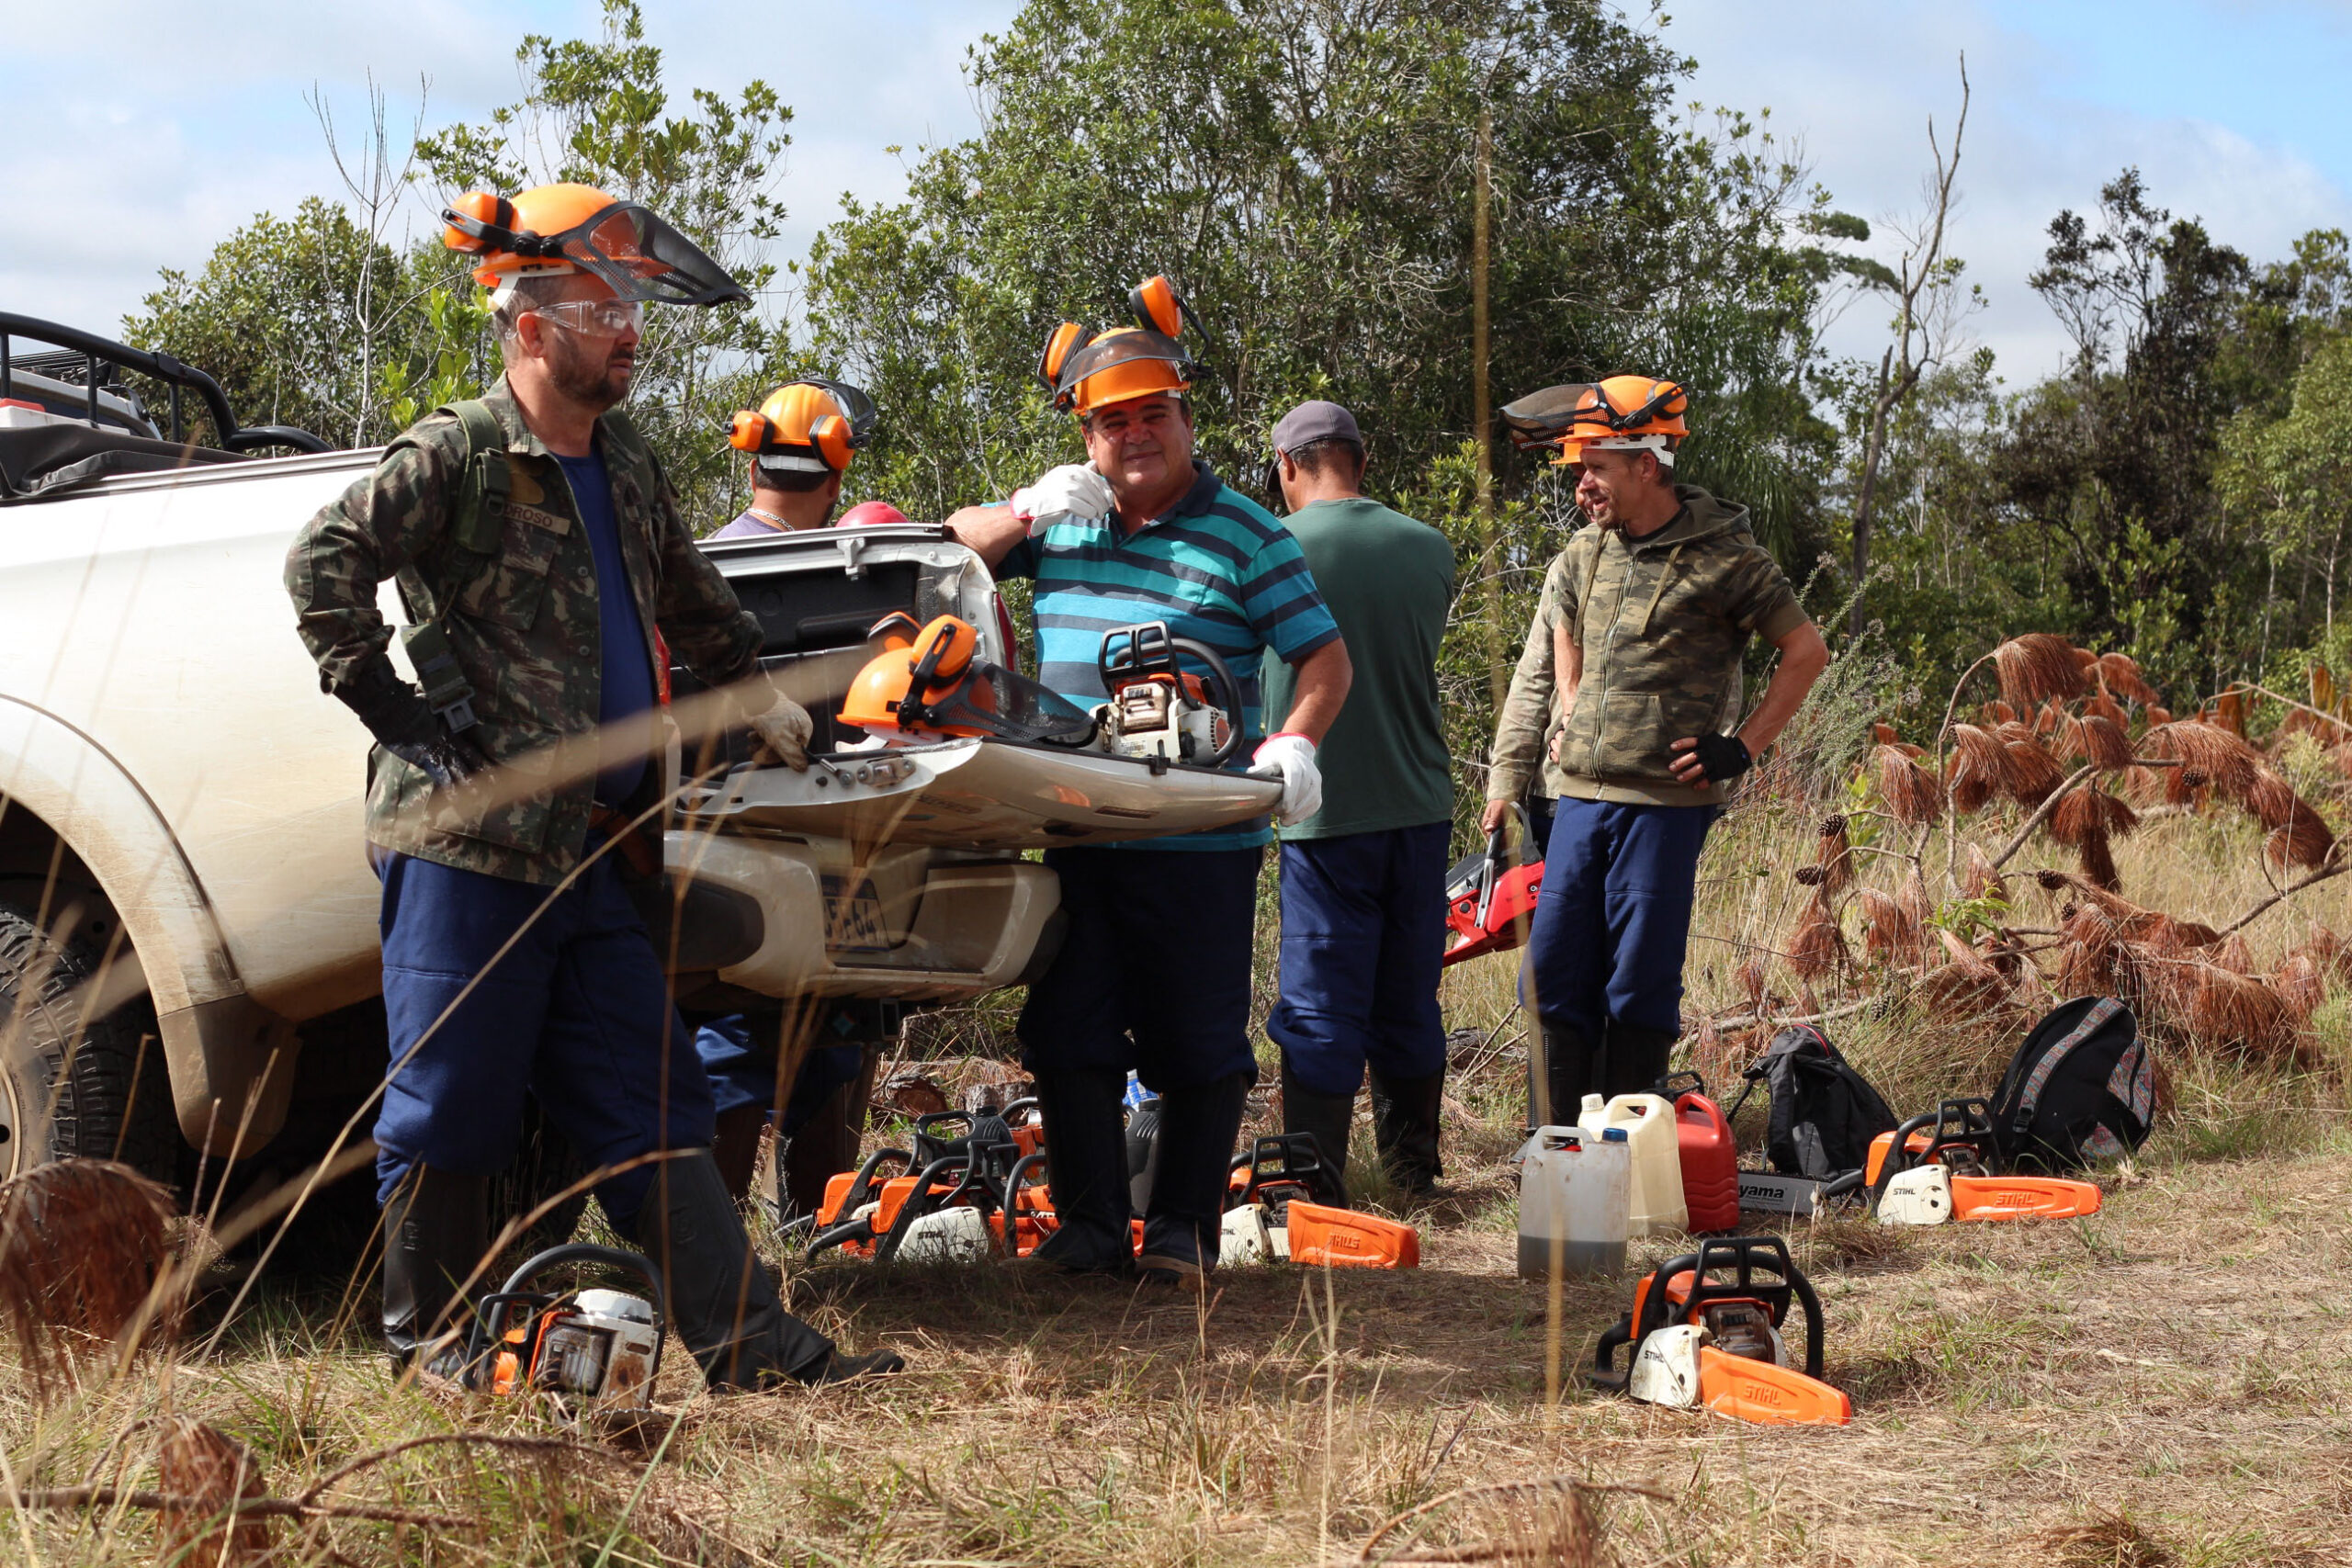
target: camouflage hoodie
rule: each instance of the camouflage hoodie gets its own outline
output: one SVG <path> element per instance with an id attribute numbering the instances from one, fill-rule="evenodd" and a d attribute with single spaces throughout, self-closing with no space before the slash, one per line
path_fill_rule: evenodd
<path id="1" fill-rule="evenodd" d="M 582 859 L 592 809 L 593 776 L 555 781 L 547 747 L 596 728 L 602 673 L 598 598 L 592 548 L 560 464 L 527 425 L 503 380 L 482 400 L 505 434 L 512 482 L 495 555 L 465 549 L 452 533 L 469 446 L 457 416 L 438 410 L 394 439 L 376 468 L 304 525 L 288 552 L 284 578 L 302 637 L 328 682 L 344 683 L 370 660 L 383 660 L 392 634 L 377 606 L 379 581 L 393 577 L 413 625 L 439 616 L 480 718 L 473 735 L 508 773 L 550 775 L 547 789 L 471 820 L 452 820 L 421 772 L 378 748 L 370 753 L 366 834 L 373 843 L 445 864 L 544 886 L 555 884 Z M 654 455 L 616 410 L 601 416 L 596 438 L 610 478 L 620 543 L 642 626 L 659 629 L 673 656 L 713 687 L 738 681 L 756 669 L 761 628 L 693 539 Z"/>
<path id="2" fill-rule="evenodd" d="M 1719 501 L 1694 486 L 1679 485 L 1682 508 L 1666 527 L 1639 540 L 1589 525 L 1576 534 L 1547 572 L 1533 627 L 1498 726 L 1487 798 L 1516 798 L 1540 759 L 1545 792 L 1558 797 L 1677 806 L 1721 805 L 1724 790 L 1681 784 L 1669 768 L 1671 742 L 1710 731 L 1729 732 L 1740 708 L 1742 655 L 1751 635 L 1773 643 L 1809 622 L 1784 575 L 1748 531 L 1746 509 Z M 1563 715 L 1553 715 L 1557 674 L 1537 649 L 1555 626 L 1566 628 L 1582 648 L 1582 676 Z M 1553 736 L 1559 738 L 1557 761 L 1547 757 Z"/>

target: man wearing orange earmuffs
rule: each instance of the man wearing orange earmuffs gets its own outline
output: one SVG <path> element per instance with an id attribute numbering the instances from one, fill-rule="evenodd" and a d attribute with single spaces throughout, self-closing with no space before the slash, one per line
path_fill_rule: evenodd
<path id="1" fill-rule="evenodd" d="M 401 1367 L 473 1381 L 456 1337 L 492 1262 L 489 1184 L 514 1156 L 527 1097 L 595 1173 L 598 1203 L 660 1270 L 666 1314 L 715 1387 L 825 1382 L 903 1365 L 893 1353 L 854 1359 L 785 1311 L 711 1160 L 711 1095 L 627 877 L 659 874 L 667 788 L 659 756 L 662 643 L 707 685 L 728 694 L 767 754 L 805 770 L 809 717 L 761 672 L 759 624 L 695 544 L 657 457 L 618 409 L 631 385 L 646 303 L 708 305 L 749 298 L 726 271 L 644 206 L 570 184 L 464 197 L 443 213 L 446 244 L 474 258 L 504 346 L 505 376 L 485 396 L 437 410 L 393 441 L 376 468 L 305 525 L 288 553 L 285 581 L 323 683 L 373 735 L 366 833 L 382 884 L 383 991 L 391 1057 L 374 1133 L 385 1222 L 383 1337 Z M 394 669 L 378 589 L 393 579 L 411 622 L 404 641 L 423 691 Z"/>
<path id="2" fill-rule="evenodd" d="M 1069 919 L 1065 945 L 1031 990 L 1017 1028 L 1042 1108 L 1058 1231 L 1033 1255 L 1046 1267 L 1201 1288 L 1216 1261 L 1227 1174 L 1256 1065 L 1249 1026 L 1257 880 L 1272 829 L 1261 818 L 1235 827 L 1170 838 L 1047 851 Z M 1194 457 L 1190 388 L 1199 368 L 1179 339 L 1190 315 L 1165 278 L 1155 277 L 1130 295 L 1137 324 L 1093 335 L 1069 322 L 1051 334 L 1039 371 L 1058 409 L 1076 415 L 1090 461 L 1056 468 L 999 506 L 966 509 L 948 526 L 1003 575 L 1033 575 L 1040 681 L 1083 709 L 1106 699 L 1097 658 L 1104 627 L 1153 619 L 1218 653 L 1239 682 L 1247 728 L 1261 734 L 1258 671 L 1267 649 L 1295 671 L 1295 696 L 1278 728 L 1242 767 L 1283 785 L 1275 814 L 1287 824 L 1313 814 L 1322 795 L 1315 751 L 1345 699 L 1351 675 L 1346 648 L 1296 542 L 1277 520 Z M 1129 1172 L 1120 1119 L 1128 1070 L 1160 1101 L 1140 1258 L 1131 1250 Z"/>
<path id="3" fill-rule="evenodd" d="M 738 411 L 729 429 L 729 445 L 749 455 L 752 500 L 745 511 L 708 537 L 715 540 L 752 538 L 825 526 L 839 504 L 843 479 L 857 451 L 869 442 L 878 417 L 874 404 L 861 389 L 836 380 L 808 378 L 776 388 L 755 411 Z"/>

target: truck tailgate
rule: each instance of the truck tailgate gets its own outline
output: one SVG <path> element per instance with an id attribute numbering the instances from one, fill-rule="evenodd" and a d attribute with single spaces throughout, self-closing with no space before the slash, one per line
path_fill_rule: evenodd
<path id="1" fill-rule="evenodd" d="M 687 790 L 681 801 L 690 821 L 722 829 L 731 827 L 840 838 L 865 844 L 914 844 L 974 851 L 1004 851 L 1168 836 L 1243 821 L 1268 813 L 1281 794 L 1277 782 L 1179 765 L 1154 772 L 1144 761 L 985 738 L 871 752 L 836 753 L 800 774 L 781 767 L 741 770 L 707 788 Z"/>

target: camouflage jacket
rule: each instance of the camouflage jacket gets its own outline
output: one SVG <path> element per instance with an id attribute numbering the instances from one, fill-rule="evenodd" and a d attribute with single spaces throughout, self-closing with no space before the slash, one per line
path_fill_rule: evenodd
<path id="1" fill-rule="evenodd" d="M 1518 800 L 1523 797 L 1545 756 L 1555 718 L 1557 684 L 1553 639 L 1557 594 L 1553 582 L 1562 570 L 1565 554 L 1552 562 L 1499 715 L 1490 757 L 1486 797 L 1489 800 Z"/>
<path id="2" fill-rule="evenodd" d="M 602 675 L 598 600 L 592 548 L 560 466 L 527 425 L 503 380 L 482 400 L 505 434 L 511 479 L 496 555 L 465 549 L 453 533 L 469 442 L 453 412 L 440 409 L 394 439 L 376 468 L 304 525 L 289 550 L 284 573 L 301 634 L 330 689 L 386 654 L 392 634 L 377 606 L 379 581 L 392 576 L 412 625 L 438 619 L 473 697 L 476 739 L 506 777 L 547 778 L 544 789 L 469 818 L 456 816 L 422 773 L 377 747 L 370 754 L 365 831 L 374 844 L 448 865 L 545 886 L 556 883 L 582 860 L 592 811 L 593 771 L 574 764 L 559 773 L 548 748 L 597 728 Z M 657 457 L 616 411 L 599 419 L 597 441 L 611 479 L 616 521 L 642 626 L 659 629 L 672 654 L 711 686 L 725 685 L 756 670 L 761 630 L 684 525 Z"/>
<path id="3" fill-rule="evenodd" d="M 1682 784 L 1670 771 L 1674 740 L 1731 728 L 1740 710 L 1742 656 L 1751 635 L 1774 642 L 1809 622 L 1782 572 L 1748 531 L 1746 511 L 1688 485 L 1676 487 L 1684 506 L 1666 527 L 1637 541 L 1591 525 L 1580 530 L 1549 569 L 1521 672 L 1527 673 L 1537 637 L 1558 626 L 1578 641 L 1583 655 L 1580 680 L 1551 717 L 1553 689 L 1565 687 L 1556 671 L 1543 682 L 1517 680 L 1499 722 L 1488 789 L 1489 798 L 1512 798 L 1540 758 L 1545 791 L 1558 797 L 1673 806 L 1721 805 L 1724 790 Z M 1557 761 L 1545 755 L 1556 732 Z"/>

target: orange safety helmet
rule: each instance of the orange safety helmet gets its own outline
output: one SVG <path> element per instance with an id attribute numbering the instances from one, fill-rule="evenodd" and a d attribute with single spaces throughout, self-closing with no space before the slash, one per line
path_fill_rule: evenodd
<path id="1" fill-rule="evenodd" d="M 1621 375 L 1595 383 L 1570 383 L 1548 388 L 1505 406 L 1500 412 L 1514 443 L 1523 448 L 1556 445 L 1560 449 L 1555 465 L 1577 465 L 1587 447 L 1607 450 L 1646 450 L 1655 453 L 1663 467 L 1674 466 L 1674 443 L 1688 434 L 1686 391 L 1676 382 L 1634 375 Z"/>
<path id="2" fill-rule="evenodd" d="M 442 211 L 445 246 L 482 258 L 473 275 L 477 283 L 496 292 L 519 279 L 585 272 L 606 281 L 619 300 L 698 305 L 750 301 L 748 291 L 695 245 L 639 203 L 617 200 L 596 186 L 560 182 L 535 187 L 510 199 L 489 192 L 469 192 Z"/>
<path id="3" fill-rule="evenodd" d="M 994 737 L 1027 740 L 1082 741 L 1093 735 L 1092 716 L 1042 686 L 977 657 L 979 638 L 970 623 L 945 614 L 921 626 L 902 610 L 882 618 L 867 634 L 884 647 L 853 679 L 839 715 L 842 721 L 877 736 L 910 739 Z"/>
<path id="4" fill-rule="evenodd" d="M 855 453 L 871 439 L 879 413 L 865 392 L 845 383 L 812 378 L 786 384 L 771 392 L 757 411 L 737 411 L 730 423 L 728 440 L 732 447 L 757 456 L 761 467 L 806 473 L 844 472 Z"/>
<path id="5" fill-rule="evenodd" d="M 1197 320 L 1165 276 L 1155 276 L 1130 291 L 1129 304 L 1136 323 L 1093 334 L 1073 322 L 1064 321 L 1049 335 L 1037 372 L 1057 409 L 1083 417 L 1106 405 L 1150 396 L 1188 391 L 1192 377 L 1204 371 L 1178 339 L 1187 322 L 1198 329 Z"/>

